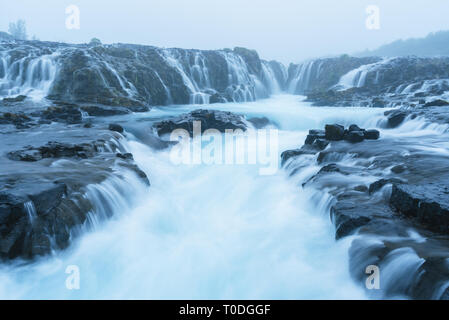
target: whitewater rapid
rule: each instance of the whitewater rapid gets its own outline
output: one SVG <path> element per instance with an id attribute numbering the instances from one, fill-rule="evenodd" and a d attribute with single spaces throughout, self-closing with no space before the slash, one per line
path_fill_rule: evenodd
<path id="1" fill-rule="evenodd" d="M 108 221 L 97 224 L 95 229 L 87 232 L 67 250 L 39 260 L 31 264 L 14 263 L 0 266 L 0 298 L 7 299 L 208 299 L 365 299 L 364 291 L 352 281 L 348 269 L 348 253 L 351 237 L 335 242 L 334 229 L 328 215 L 328 199 L 317 191 L 300 187 L 301 182 L 319 169 L 312 166 L 303 173 L 291 178 L 281 168 L 273 175 L 261 176 L 256 165 L 175 165 L 170 162 L 169 151 L 155 151 L 133 138 L 122 142 L 151 181 L 151 187 L 134 186 L 132 203 L 118 201 L 118 212 Z M 215 104 L 201 107 L 243 113 L 249 116 L 266 116 L 279 126 L 280 152 L 301 146 L 310 128 L 322 128 L 325 123 L 358 124 L 362 127 L 374 127 L 386 109 L 362 108 L 312 108 L 297 96 L 279 95 L 269 99 L 248 103 Z M 157 108 L 146 114 L 133 115 L 136 121 L 142 118 L 181 113 L 199 107 L 192 105 Z M 67 266 L 76 266 L 80 273 L 80 288 L 75 290 L 66 289 Z M 125 191 L 116 197 L 130 197 Z"/>

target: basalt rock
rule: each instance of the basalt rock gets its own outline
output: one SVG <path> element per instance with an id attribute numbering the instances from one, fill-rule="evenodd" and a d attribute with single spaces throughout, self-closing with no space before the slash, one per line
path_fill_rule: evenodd
<path id="1" fill-rule="evenodd" d="M 181 115 L 175 118 L 155 123 L 154 126 L 159 136 L 170 133 L 177 129 L 183 129 L 189 132 L 190 136 L 193 136 L 193 121 L 201 121 L 201 133 L 209 129 L 214 129 L 224 133 L 226 129 L 234 130 L 239 129 L 243 131 L 247 131 L 247 127 L 242 116 L 228 112 L 212 110 L 205 110 L 199 109 L 186 114 Z"/>
<path id="2" fill-rule="evenodd" d="M 449 102 L 446 101 L 441 99 L 436 99 L 438 100 L 434 100 L 425 104 L 424 107 L 443 106 L 448 106 L 449 104 Z"/>
<path id="3" fill-rule="evenodd" d="M 91 143 L 75 144 L 71 144 L 56 142 L 50 142 L 44 146 L 38 147 L 29 146 L 21 150 L 9 152 L 7 156 L 10 160 L 19 161 L 33 162 L 48 158 L 75 158 L 84 159 L 92 157 L 100 151 L 104 149 L 105 145 L 105 141 L 99 140 Z"/>
<path id="4" fill-rule="evenodd" d="M 431 230 L 440 233 L 449 234 L 449 187 L 441 188 L 440 186 L 432 184 L 420 185 L 404 185 L 394 184 L 392 190 L 390 201 L 390 205 L 399 213 L 407 217 L 415 219 L 420 223 L 426 226 Z"/>
<path id="5" fill-rule="evenodd" d="M 394 110 L 392 111 L 387 111 L 384 113 L 387 117 L 387 127 L 390 128 L 395 128 L 402 124 L 408 114 L 406 112 L 399 110 Z"/>

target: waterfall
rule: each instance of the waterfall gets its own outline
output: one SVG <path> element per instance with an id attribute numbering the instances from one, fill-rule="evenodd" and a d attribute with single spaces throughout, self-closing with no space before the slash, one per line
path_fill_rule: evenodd
<path id="1" fill-rule="evenodd" d="M 0 75 L 2 76 L 0 80 L 0 97 L 7 97 L 19 95 L 26 95 L 31 97 L 36 100 L 44 98 L 48 93 L 55 79 L 57 72 L 57 66 L 56 59 L 59 54 L 59 52 L 37 56 L 36 51 L 31 51 L 28 55 L 13 61 L 12 52 L 7 51 L 2 53 Z"/>
<path id="2" fill-rule="evenodd" d="M 28 201 L 24 203 L 24 207 L 29 217 L 29 220 L 31 224 L 33 223 L 37 216 L 36 208 L 35 207 L 33 202 L 32 201 Z"/>
<path id="3" fill-rule="evenodd" d="M 293 68 L 292 74 L 290 77 L 290 81 L 288 85 L 288 92 L 294 94 L 301 94 L 308 90 L 310 86 L 310 82 L 312 77 L 317 77 L 317 74 L 313 74 L 313 68 L 315 63 L 315 59 L 310 61 L 306 62 L 299 65 L 295 65 Z"/>
<path id="4" fill-rule="evenodd" d="M 262 61 L 263 80 L 269 90 L 270 93 L 280 93 L 281 89 L 278 81 L 273 70 L 267 61 Z"/>
<path id="5" fill-rule="evenodd" d="M 371 72 L 376 72 L 376 74 L 374 82 L 377 83 L 379 82 L 379 74 L 378 69 L 383 65 L 391 61 L 393 59 L 384 59 L 380 61 L 370 64 L 363 65 L 358 68 L 352 70 L 347 73 L 341 77 L 337 85 L 335 85 L 335 88 L 341 90 L 346 90 L 352 88 L 360 88 L 365 86 L 366 82 L 367 75 Z"/>

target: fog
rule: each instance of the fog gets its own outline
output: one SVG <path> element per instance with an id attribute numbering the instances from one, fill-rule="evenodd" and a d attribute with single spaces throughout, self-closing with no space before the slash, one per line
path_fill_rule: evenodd
<path id="1" fill-rule="evenodd" d="M 147 1 L 131 0 L 116 2 L 100 0 L 91 1 L 81 0 L 62 1 L 58 0 L 37 1 L 33 0 L 18 0 L 6 2 L 2 0 L 0 4 L 0 30 L 7 31 L 9 22 L 19 19 L 26 20 L 29 37 L 34 35 L 41 40 L 83 43 L 96 36 L 104 43 L 112 43 L 116 42 L 146 44 L 165 47 L 174 47 L 208 49 L 229 48 L 240 46 L 256 49 L 263 58 L 279 60 L 283 62 L 296 62 L 309 58 L 345 53 L 352 53 L 375 48 L 381 45 L 400 38 L 421 37 L 431 32 L 449 29 L 449 1 L 445 0 L 424 1 L 420 0 L 399 1 L 383 0 L 328 0 L 276 0 L 241 1 L 233 0 L 220 1 L 202 0 L 153 0 Z M 66 29 L 66 7 L 72 4 L 80 9 L 80 29 Z M 368 5 L 375 5 L 379 7 L 380 29 L 369 30 L 365 23 L 368 16 L 366 9 Z"/>

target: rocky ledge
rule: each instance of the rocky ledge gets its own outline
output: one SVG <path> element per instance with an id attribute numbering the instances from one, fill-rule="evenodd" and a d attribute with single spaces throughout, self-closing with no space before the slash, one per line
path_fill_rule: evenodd
<path id="1" fill-rule="evenodd" d="M 385 281 L 380 291 L 366 293 L 378 297 L 406 297 L 418 299 L 449 299 L 449 289 L 443 285 L 449 280 L 449 269 L 446 262 L 449 257 L 449 171 L 446 155 L 422 151 L 421 146 L 422 141 L 404 144 L 401 139 L 389 138 L 382 139 L 377 131 L 362 130 L 353 125 L 346 129 L 338 125 L 327 125 L 325 130 L 310 130 L 304 145 L 299 149 L 286 151 L 281 155 L 284 168 L 293 175 L 303 168 L 316 166 L 318 170 L 303 182 L 302 188 L 312 188 L 318 192 L 327 192 L 332 196 L 329 213 L 336 230 L 335 237 L 339 239 L 355 234 L 360 235 L 351 243 L 350 254 L 350 268 L 352 276 L 363 286 L 366 279 L 365 267 L 372 264 L 380 266 L 381 270 L 388 268 L 394 258 L 405 253 L 407 275 L 400 284 L 392 285 Z M 420 140 L 429 139 L 437 146 L 439 142 L 432 138 L 424 137 Z M 361 139 L 367 131 L 372 139 Z M 371 240 L 374 234 L 376 241 Z"/>
<path id="2" fill-rule="evenodd" d="M 39 147 L 27 146 L 23 149 L 7 152 L 7 159 L 2 159 L 11 170 L 0 175 L 0 181 L 3 186 L 0 196 L 0 259 L 12 259 L 16 258 L 29 259 L 39 256 L 49 254 L 53 251 L 67 248 L 80 229 L 89 226 L 89 216 L 99 215 L 98 204 L 93 200 L 90 188 L 111 179 L 120 179 L 121 173 L 126 172 L 132 172 L 142 183 L 150 185 L 146 174 L 137 167 L 131 154 L 125 152 L 117 141 L 118 136 L 112 132 L 109 138 L 73 144 L 53 141 Z M 113 210 L 107 210 L 102 214 L 111 215 Z M 23 163 L 17 166 L 13 163 L 19 162 Z M 105 217 L 98 216 L 93 219 L 100 219 Z M 124 170 L 117 170 L 120 166 Z M 20 171 L 15 172 L 14 167 Z"/>

